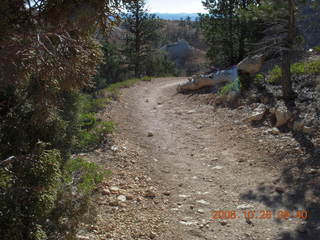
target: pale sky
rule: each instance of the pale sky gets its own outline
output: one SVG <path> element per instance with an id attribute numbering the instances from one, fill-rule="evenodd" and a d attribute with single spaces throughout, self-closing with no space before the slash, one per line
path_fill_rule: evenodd
<path id="1" fill-rule="evenodd" d="M 171 13 L 201 13 L 205 12 L 205 10 L 201 2 L 201 0 L 146 0 L 146 6 L 150 12 Z"/>

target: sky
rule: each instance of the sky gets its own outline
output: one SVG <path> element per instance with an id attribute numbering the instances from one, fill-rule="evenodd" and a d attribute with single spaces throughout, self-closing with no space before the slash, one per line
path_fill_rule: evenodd
<path id="1" fill-rule="evenodd" d="M 146 0 L 146 6 L 150 12 L 169 13 L 203 13 L 206 11 L 205 10 L 201 2 L 201 0 Z"/>

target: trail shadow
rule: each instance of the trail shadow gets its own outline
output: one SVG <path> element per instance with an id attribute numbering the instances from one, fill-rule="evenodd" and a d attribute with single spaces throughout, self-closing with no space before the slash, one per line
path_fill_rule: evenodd
<path id="1" fill-rule="evenodd" d="M 294 137 L 305 150 L 307 154 L 298 156 L 295 162 L 283 169 L 280 180 L 283 187 L 278 187 L 273 184 L 265 185 L 261 185 L 254 190 L 251 190 L 241 195 L 242 199 L 247 200 L 261 202 L 274 211 L 279 210 L 290 210 L 288 211 L 304 210 L 308 210 L 308 218 L 299 225 L 295 230 L 282 232 L 276 239 L 283 240 L 320 240 L 320 150 L 319 146 L 314 146 L 310 139 L 301 133 L 293 133 Z"/>

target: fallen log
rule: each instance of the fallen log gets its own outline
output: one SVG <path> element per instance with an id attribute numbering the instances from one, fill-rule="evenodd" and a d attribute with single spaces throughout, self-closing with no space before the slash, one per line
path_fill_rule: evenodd
<path id="1" fill-rule="evenodd" d="M 190 78 L 188 82 L 180 84 L 178 84 L 177 88 L 177 92 L 182 93 L 180 92 L 192 91 L 200 89 L 204 87 L 210 87 L 223 83 L 229 83 L 234 81 L 238 76 L 237 67 L 230 68 L 232 69 L 219 71 L 208 75 L 195 75 Z"/>
<path id="2" fill-rule="evenodd" d="M 217 71 L 207 75 L 195 75 L 190 78 L 188 82 L 178 84 L 176 91 L 179 93 L 188 91 L 192 91 L 200 89 L 204 87 L 211 87 L 221 83 L 230 83 L 234 81 L 238 78 L 238 70 L 242 70 L 240 71 L 251 74 L 257 73 L 261 69 L 263 60 L 263 55 L 256 55 L 254 56 L 250 56 L 241 61 L 238 65 L 235 66 L 230 69 L 226 70 Z"/>

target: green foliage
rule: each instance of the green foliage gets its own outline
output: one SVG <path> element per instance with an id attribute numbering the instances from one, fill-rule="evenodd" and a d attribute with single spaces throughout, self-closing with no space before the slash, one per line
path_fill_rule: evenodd
<path id="1" fill-rule="evenodd" d="M 295 63 L 291 65 L 291 73 L 296 75 L 299 74 L 319 74 L 320 72 L 320 60 L 316 60 L 312 61 Z M 268 83 L 273 84 L 277 84 L 280 82 L 282 74 L 281 68 L 277 65 L 270 71 L 268 80 L 267 81 Z"/>
<path id="2" fill-rule="evenodd" d="M 101 170 L 101 167 L 94 163 L 86 161 L 80 158 L 75 158 L 67 161 L 67 162 L 64 168 L 64 178 L 67 184 L 75 184 L 80 191 L 85 194 L 91 194 L 96 187 L 103 179 L 106 175 L 111 172 Z"/>
<path id="3" fill-rule="evenodd" d="M 282 72 L 280 66 L 277 65 L 270 71 L 269 76 L 267 82 L 270 84 L 275 84 L 279 83 L 280 79 L 281 81 Z"/>
<path id="4" fill-rule="evenodd" d="M 138 78 L 147 74 L 148 69 L 146 67 L 150 55 L 153 54 L 155 48 L 159 47 L 158 43 L 160 40 L 160 36 L 159 32 L 163 26 L 161 21 L 153 14 L 149 14 L 145 7 L 146 1 L 144 0 L 136 0 L 138 1 L 133 1 L 125 5 L 127 13 L 125 15 L 124 27 L 128 32 L 125 37 L 125 48 L 123 52 L 126 58 L 129 65 L 129 70 L 134 72 L 134 77 Z"/>
<path id="5" fill-rule="evenodd" d="M 110 175 L 111 172 L 103 169 L 96 164 L 80 158 L 71 158 L 66 163 L 63 172 L 63 183 L 58 195 L 57 204 L 55 208 L 51 213 L 50 220 L 47 224 L 47 230 L 50 234 L 48 238 L 52 240 L 69 239 L 76 239 L 76 235 L 82 222 L 93 224 L 94 218 L 96 214 L 94 206 L 92 206 L 90 199 L 94 197 L 94 191 L 104 178 Z"/>
<path id="6" fill-rule="evenodd" d="M 240 80 L 238 77 L 236 80 L 228 84 L 227 84 L 221 88 L 220 87 L 219 94 L 220 95 L 225 96 L 234 91 L 237 92 L 241 89 L 241 85 Z"/>
<path id="7" fill-rule="evenodd" d="M 240 11 L 247 11 L 247 7 L 251 4 L 255 4 L 259 1 L 252 0 L 246 1 L 239 0 L 231 1 L 218 0 L 218 1 L 207 0 L 202 1 L 205 8 L 209 10 L 209 14 L 200 14 L 200 20 L 201 28 L 205 37 L 205 39 L 209 47 L 207 55 L 211 62 L 220 67 L 224 67 L 232 65 L 238 62 L 244 58 L 248 50 L 247 43 L 255 40 L 258 34 L 256 33 L 259 25 L 255 24 L 256 21 L 252 20 L 249 21 L 246 17 L 240 14 Z"/>
<path id="8" fill-rule="evenodd" d="M 314 46 L 314 51 L 319 54 L 320 52 L 320 46 L 316 46 L 315 48 Z"/>
<path id="9" fill-rule="evenodd" d="M 54 208 L 58 189 L 61 183 L 61 174 L 60 167 L 61 159 L 59 151 L 55 150 L 43 150 L 44 144 L 39 142 L 34 150 L 34 153 L 22 158 L 18 159 L 12 163 L 7 172 L 1 171 L 1 175 L 5 177 L 7 183 L 0 185 L 0 212 L 1 216 L 0 221 L 0 234 L 3 239 L 22 240 L 20 239 L 41 240 L 47 239 L 44 229 L 44 223 L 50 211 Z"/>
<path id="10" fill-rule="evenodd" d="M 254 82 L 256 83 L 260 83 L 264 81 L 265 80 L 265 76 L 261 73 L 259 73 L 255 75 Z"/>
<path id="11" fill-rule="evenodd" d="M 177 68 L 175 63 L 169 59 L 167 55 L 164 53 L 160 51 L 154 51 L 152 55 L 151 53 L 149 57 L 148 55 L 148 59 L 146 62 L 146 74 L 149 75 L 160 77 L 171 76 L 177 76 L 178 74 Z"/>

